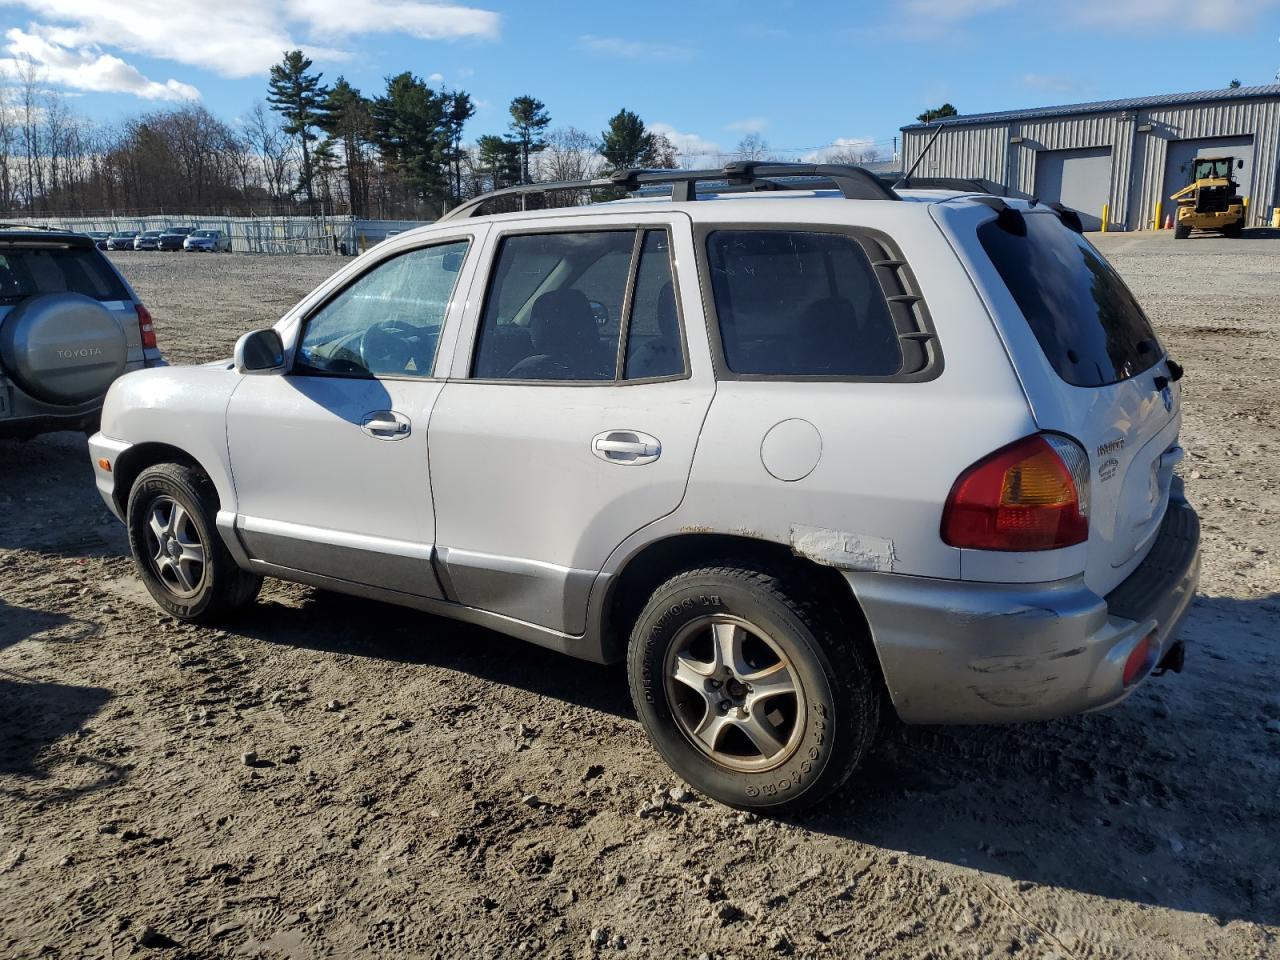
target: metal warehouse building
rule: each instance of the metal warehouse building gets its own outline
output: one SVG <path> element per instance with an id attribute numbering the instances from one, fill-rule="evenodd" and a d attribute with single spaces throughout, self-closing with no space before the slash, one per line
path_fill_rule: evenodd
<path id="1" fill-rule="evenodd" d="M 931 124 L 915 124 L 903 128 L 903 167 L 909 171 L 940 126 L 937 138 L 914 174 L 918 177 L 960 177 L 987 180 L 1007 195 L 1035 196 L 1045 201 L 1059 201 L 1080 211 L 1087 229 L 1100 229 L 1105 208 L 1109 229 L 1149 229 L 1173 211 L 1168 197 L 1187 182 L 1187 162 L 1198 156 L 1231 155 L 1244 160 L 1244 167 L 1235 172 L 1249 209 L 1246 227 L 1269 225 L 1273 207 L 1280 206 L 1277 168 L 1280 157 L 1280 84 L 949 117 Z"/>

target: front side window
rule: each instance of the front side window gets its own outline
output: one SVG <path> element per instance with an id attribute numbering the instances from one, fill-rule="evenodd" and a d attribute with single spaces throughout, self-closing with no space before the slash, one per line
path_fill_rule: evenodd
<path id="1" fill-rule="evenodd" d="M 903 357 L 895 325 L 869 259 L 855 238 L 843 234 L 785 230 L 718 230 L 709 234 L 705 245 L 725 364 L 734 374 L 791 377 L 891 377 L 903 368 Z"/>
<path id="2" fill-rule="evenodd" d="M 610 381 L 615 379 L 621 318 L 635 239 L 635 230 L 570 232 L 508 236 L 502 240 L 494 265 L 481 323 L 472 373 L 475 378 L 566 381 Z"/>
<path id="3" fill-rule="evenodd" d="M 295 359 L 294 372 L 366 377 L 379 376 L 430 377 L 439 337 L 469 242 L 462 240 L 407 252 L 381 263 L 355 280 L 308 319 Z"/>

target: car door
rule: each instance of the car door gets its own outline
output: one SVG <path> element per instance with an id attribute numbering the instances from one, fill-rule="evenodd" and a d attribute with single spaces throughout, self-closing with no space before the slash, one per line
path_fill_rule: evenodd
<path id="1" fill-rule="evenodd" d="M 438 348 L 451 303 L 464 297 L 473 267 L 473 234 L 462 234 L 386 255 L 330 294 L 285 332 L 292 333 L 291 365 L 284 376 L 246 376 L 233 395 L 227 411 L 228 444 L 238 504 L 237 530 L 247 552 L 255 560 L 291 570 L 427 597 L 443 596 L 432 563 L 434 532 L 427 437 L 428 421 L 444 382 L 434 375 Z"/>
<path id="2" fill-rule="evenodd" d="M 695 271 L 677 271 L 674 264 L 694 262 L 688 218 L 679 213 L 628 219 L 575 216 L 496 226 L 487 240 L 482 268 L 488 276 L 484 297 L 473 298 L 462 322 L 452 376 L 437 400 L 429 438 L 440 566 L 456 601 L 569 634 L 582 633 L 590 587 L 611 551 L 637 529 L 675 510 L 683 497 L 699 432 L 715 389 Z"/>

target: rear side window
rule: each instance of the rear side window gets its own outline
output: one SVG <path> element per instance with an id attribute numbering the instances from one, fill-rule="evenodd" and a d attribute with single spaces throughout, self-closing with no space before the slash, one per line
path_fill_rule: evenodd
<path id="1" fill-rule="evenodd" d="M 707 255 L 725 363 L 732 372 L 744 375 L 889 378 L 903 370 L 903 357 L 897 329 L 867 253 L 853 237 L 844 234 L 777 230 L 716 230 L 707 236 Z"/>
<path id="2" fill-rule="evenodd" d="M 622 313 L 635 240 L 635 230 L 519 235 L 503 238 L 493 271 L 482 320 L 472 374 L 478 378 L 556 381 L 611 381 L 615 379 Z"/>
<path id="3" fill-rule="evenodd" d="M 40 294 L 71 292 L 81 294 L 100 301 L 129 300 L 130 296 L 123 283 L 114 271 L 96 251 L 87 249 L 41 248 L 0 248 L 0 302 L 13 302 Z"/>
<path id="4" fill-rule="evenodd" d="M 1029 213 L 1020 218 L 1026 230 L 1003 226 L 993 219 L 977 229 L 980 242 L 1019 307 L 1052 367 L 1065 382 L 1078 386 L 1100 386 L 1128 379 L 1156 365 L 1163 352 L 1148 319 L 1127 287 L 1099 252 L 1082 236 L 1067 228 L 1052 213 Z"/>

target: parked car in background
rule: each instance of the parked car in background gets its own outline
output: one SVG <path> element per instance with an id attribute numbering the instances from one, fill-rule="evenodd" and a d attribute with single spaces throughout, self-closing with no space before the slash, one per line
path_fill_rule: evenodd
<path id="1" fill-rule="evenodd" d="M 139 236 L 138 231 L 118 231 L 110 234 L 105 247 L 108 251 L 133 250 L 135 241 Z"/>
<path id="2" fill-rule="evenodd" d="M 96 248 L 100 250 L 106 250 L 108 241 L 111 235 L 109 231 L 86 231 L 85 234 L 94 240 Z"/>
<path id="3" fill-rule="evenodd" d="M 253 601 L 264 574 L 379 599 L 489 627 L 597 663 L 626 662 L 635 712 L 657 750 L 685 781 L 728 805 L 779 810 L 828 797 L 870 752 L 884 712 L 915 725 L 1037 721 L 1114 705 L 1153 673 L 1182 668 L 1180 628 L 1199 582 L 1199 522 L 1177 479 L 1182 368 L 1166 354 L 1142 308 L 1069 211 L 1040 203 L 950 190 L 894 190 L 856 166 L 739 163 L 714 171 L 632 172 L 610 182 L 671 187 L 668 196 L 481 216 L 480 198 L 375 247 L 319 287 L 272 328 L 244 335 L 231 362 L 136 373 L 113 385 L 90 448 L 99 491 L 127 528 L 140 579 L 161 608 L 181 620 L 213 620 Z"/>
<path id="4" fill-rule="evenodd" d="M 164 230 L 158 238 L 157 249 L 164 251 L 178 251 L 183 249 L 183 244 L 187 237 L 195 231 L 195 227 L 171 227 Z"/>
<path id="5" fill-rule="evenodd" d="M 152 230 L 143 232 L 137 235 L 134 244 L 133 249 L 138 251 L 147 250 L 158 250 L 160 238 L 164 231 L 156 230 Z"/>
<path id="6" fill-rule="evenodd" d="M 197 229 L 184 239 L 183 246 L 184 250 L 194 252 L 231 252 L 231 238 L 221 230 L 213 229 Z"/>
<path id="7" fill-rule="evenodd" d="M 122 373 L 163 364 L 148 311 L 111 262 L 98 250 L 92 237 L 67 231 L 0 230 L 0 438 L 23 438 L 51 430 L 95 430 L 103 399 L 109 385 Z"/>

